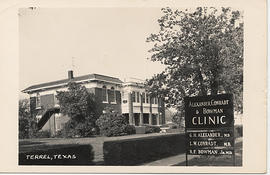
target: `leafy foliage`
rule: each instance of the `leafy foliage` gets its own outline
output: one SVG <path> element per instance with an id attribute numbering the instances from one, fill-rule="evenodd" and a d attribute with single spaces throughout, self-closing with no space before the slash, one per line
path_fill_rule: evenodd
<path id="1" fill-rule="evenodd" d="M 65 125 L 64 131 L 63 132 L 65 133 L 66 137 L 87 137 L 92 135 L 96 133 L 97 129 L 96 128 L 95 122 L 99 115 L 98 111 L 97 111 L 95 99 L 93 94 L 89 93 L 85 87 L 75 83 L 76 82 L 70 82 L 68 85 L 68 91 L 58 91 L 56 96 L 59 101 L 60 108 L 60 112 L 70 117 L 70 119 Z"/>
<path id="2" fill-rule="evenodd" d="M 26 99 L 21 99 L 23 100 L 19 100 L 19 138 L 21 139 L 30 138 L 34 136 L 35 127 L 36 123 L 36 120 L 31 116 L 30 112 L 29 101 Z"/>
<path id="3" fill-rule="evenodd" d="M 50 131 L 46 130 L 44 131 L 39 131 L 35 132 L 35 136 L 33 137 L 38 138 L 50 138 L 51 136 L 51 135 Z"/>
<path id="4" fill-rule="evenodd" d="M 152 55 L 150 60 L 160 62 L 166 66 L 165 70 L 151 78 L 147 83 L 151 88 L 150 92 L 165 97 L 166 103 L 170 106 L 176 107 L 180 111 L 183 101 L 183 97 L 190 96 L 224 93 L 230 93 L 234 94 L 235 108 L 236 111 L 242 112 L 243 80 L 243 19 L 241 12 L 226 8 L 219 9 L 213 8 L 202 8 L 200 7 L 194 10 L 173 10 L 170 8 L 162 8 L 163 15 L 158 21 L 161 30 L 156 34 L 151 34 L 146 41 L 154 44 L 153 48 L 149 51 Z"/>
<path id="5" fill-rule="evenodd" d="M 99 118 L 96 122 L 100 130 L 100 134 L 103 135 L 110 137 L 111 136 L 117 136 L 126 135 L 135 134 L 135 127 L 131 125 L 129 125 L 124 116 L 123 116 L 117 112 L 113 111 L 113 109 L 109 108 L 105 108 L 104 112 Z"/>
<path id="6" fill-rule="evenodd" d="M 159 133 L 161 130 L 159 126 L 145 124 L 142 126 L 145 126 L 145 131 L 146 135 L 148 133 Z"/>
<path id="7" fill-rule="evenodd" d="M 172 116 L 171 121 L 175 124 L 180 128 L 182 128 L 184 124 L 184 116 L 183 112 L 177 112 Z"/>

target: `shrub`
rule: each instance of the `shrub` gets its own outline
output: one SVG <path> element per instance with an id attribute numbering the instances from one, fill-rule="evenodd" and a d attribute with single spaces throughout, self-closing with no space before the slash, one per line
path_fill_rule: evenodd
<path id="1" fill-rule="evenodd" d="M 104 114 L 100 116 L 98 120 L 97 119 L 96 124 L 99 128 L 101 136 L 102 135 L 109 136 L 107 137 L 114 136 L 120 136 L 124 135 L 133 134 L 135 133 L 135 128 L 134 126 L 130 126 L 126 120 L 125 117 L 109 108 L 106 108 Z"/>
<path id="2" fill-rule="evenodd" d="M 22 139 L 29 138 L 29 121 L 25 118 L 19 118 L 19 139 Z"/>
<path id="3" fill-rule="evenodd" d="M 39 131 L 34 134 L 34 137 L 37 138 L 49 138 L 51 135 L 49 131 L 45 130 L 46 131 Z"/>
<path id="4" fill-rule="evenodd" d="M 171 119 L 172 122 L 180 128 L 184 128 L 184 113 L 179 111 L 175 112 L 177 113 L 174 113 Z"/>
<path id="5" fill-rule="evenodd" d="M 159 133 L 161 130 L 159 126 L 151 125 L 144 125 L 146 126 L 145 133 Z"/>
<path id="6" fill-rule="evenodd" d="M 137 126 L 135 127 L 136 131 L 136 134 L 145 134 L 146 132 L 146 126 Z"/>
<path id="7" fill-rule="evenodd" d="M 137 138 L 125 139 L 110 141 L 105 141 L 103 145 L 103 149 L 104 159 L 105 165 L 137 165 L 146 162 L 157 160 L 166 157 L 179 154 L 181 153 L 185 153 L 185 133 L 181 134 L 172 134 L 160 135 L 145 137 Z"/>
<path id="8" fill-rule="evenodd" d="M 75 83 L 76 82 L 70 82 L 68 85 L 68 91 L 57 91 L 57 95 L 56 96 L 59 101 L 60 108 L 60 112 L 70 117 L 70 119 L 65 125 L 65 130 L 63 134 L 63 136 L 68 137 L 88 137 L 93 135 L 96 134 L 96 130 L 97 126 L 95 124 L 97 118 L 100 114 L 94 97 L 94 94 L 88 92 L 86 88 L 85 87 Z"/>
<path id="9" fill-rule="evenodd" d="M 125 132 L 128 134 L 126 135 L 136 134 L 135 126 L 131 125 L 127 125 L 125 129 Z"/>
<path id="10" fill-rule="evenodd" d="M 19 132 L 19 139 L 24 139 L 34 137 L 35 126 L 36 122 L 35 118 L 30 114 L 30 107 L 29 100 L 25 99 L 21 99 L 20 101 L 19 99 L 19 128 L 18 126 Z"/>

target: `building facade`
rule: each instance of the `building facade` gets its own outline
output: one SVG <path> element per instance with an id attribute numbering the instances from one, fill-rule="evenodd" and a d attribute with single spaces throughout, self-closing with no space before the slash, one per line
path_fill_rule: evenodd
<path id="1" fill-rule="evenodd" d="M 56 97 L 57 91 L 67 91 L 67 85 L 71 80 L 86 87 L 88 91 L 94 94 L 99 107 L 103 109 L 106 107 L 110 107 L 122 114 L 131 125 L 139 126 L 144 124 L 157 125 L 161 125 L 165 123 L 165 109 L 163 100 L 161 98 L 151 97 L 147 94 L 144 84 L 141 80 L 135 79 L 130 79 L 124 82 L 118 78 L 96 74 L 92 74 L 75 77 L 73 75 L 73 71 L 69 71 L 67 79 L 49 82 L 31 86 L 21 91 L 30 95 L 30 108 L 31 114 L 37 118 L 38 122 L 38 129 L 43 130 L 49 130 L 52 135 L 63 128 L 64 124 L 69 120 L 69 116 L 65 116 L 60 113 L 58 101 Z"/>

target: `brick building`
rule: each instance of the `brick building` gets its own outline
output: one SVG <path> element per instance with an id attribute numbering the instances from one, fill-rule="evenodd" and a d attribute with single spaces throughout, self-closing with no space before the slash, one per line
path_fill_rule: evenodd
<path id="1" fill-rule="evenodd" d="M 85 86 L 89 91 L 95 95 L 98 105 L 103 109 L 108 106 L 121 113 L 129 122 L 132 125 L 138 126 L 143 124 L 160 125 L 165 123 L 165 111 L 163 99 L 153 97 L 152 99 L 146 92 L 143 82 L 137 79 L 130 79 L 124 82 L 117 78 L 96 74 L 92 74 L 75 77 L 73 75 L 73 71 L 69 71 L 67 79 L 49 82 L 31 86 L 21 91 L 30 95 L 30 110 L 33 116 L 34 114 L 38 121 L 38 129 L 43 130 L 49 130 L 52 136 L 57 131 L 61 130 L 66 122 L 70 119 L 70 118 L 59 113 L 59 107 L 57 98 L 55 96 L 57 91 L 66 91 L 68 82 L 73 81 Z"/>

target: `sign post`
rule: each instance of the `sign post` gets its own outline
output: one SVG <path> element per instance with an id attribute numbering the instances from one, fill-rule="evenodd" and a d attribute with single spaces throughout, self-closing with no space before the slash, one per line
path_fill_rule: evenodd
<path id="1" fill-rule="evenodd" d="M 191 97 L 187 97 L 184 99 L 185 103 L 185 120 L 186 142 L 186 164 L 188 167 L 188 155 L 203 155 L 214 156 L 231 155 L 235 166 L 234 133 L 234 117 L 233 102 L 233 98 L 232 94 L 222 94 L 218 95 L 205 96 Z"/>

